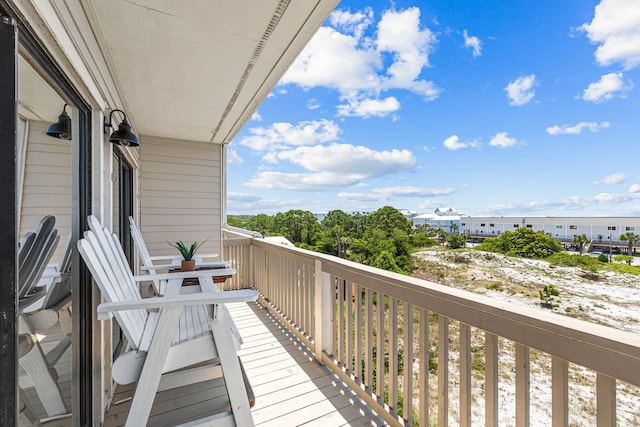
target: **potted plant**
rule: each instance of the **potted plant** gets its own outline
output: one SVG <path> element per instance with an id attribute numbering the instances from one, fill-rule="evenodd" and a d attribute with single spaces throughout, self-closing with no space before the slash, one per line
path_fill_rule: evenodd
<path id="1" fill-rule="evenodd" d="M 195 271 L 195 261 L 193 258 L 198 248 L 203 245 L 206 241 L 200 242 L 195 242 L 188 246 L 182 241 L 179 241 L 175 243 L 168 242 L 170 246 L 174 247 L 179 251 L 183 258 L 181 263 L 181 267 L 182 271 Z"/>

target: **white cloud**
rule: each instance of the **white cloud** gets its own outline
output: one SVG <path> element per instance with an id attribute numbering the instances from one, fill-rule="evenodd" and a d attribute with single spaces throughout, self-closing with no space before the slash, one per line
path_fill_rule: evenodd
<path id="1" fill-rule="evenodd" d="M 584 90 L 582 99 L 586 101 L 597 103 L 610 100 L 616 96 L 624 97 L 624 92 L 631 90 L 633 84 L 629 81 L 625 84 L 622 73 L 610 73 L 602 76 L 598 82 L 592 83 Z"/>
<path id="2" fill-rule="evenodd" d="M 640 8 L 637 0 L 603 0 L 596 6 L 593 21 L 583 24 L 580 28 L 586 32 L 589 39 L 594 43 L 599 44 L 595 54 L 596 59 L 600 65 L 605 66 L 620 62 L 626 69 L 630 69 L 640 64 Z"/>
<path id="3" fill-rule="evenodd" d="M 336 27 L 341 28 L 350 33 L 353 33 L 356 38 L 360 39 L 363 35 L 366 28 L 374 22 L 373 17 L 374 13 L 372 7 L 367 7 L 364 11 L 360 11 L 353 13 L 349 11 L 340 10 L 336 10 L 329 16 L 329 22 Z"/>
<path id="4" fill-rule="evenodd" d="M 504 88 L 510 101 L 510 105 L 517 106 L 525 105 L 531 101 L 535 95 L 533 88 L 536 82 L 534 73 L 526 76 L 518 77 L 515 81 L 511 82 Z"/>
<path id="5" fill-rule="evenodd" d="M 321 105 L 316 98 L 312 98 L 308 100 L 307 101 L 307 108 L 310 110 L 315 110 L 319 108 L 320 108 Z"/>
<path id="6" fill-rule="evenodd" d="M 280 149 L 284 149 L 294 146 L 313 145 L 337 140 L 340 132 L 339 126 L 333 122 L 325 119 L 315 121 L 306 121 L 300 122 L 296 125 L 285 122 L 279 122 L 273 123 L 269 128 L 259 127 L 249 129 L 250 136 L 243 137 L 239 141 L 240 144 L 257 151 L 263 151 Z"/>
<path id="7" fill-rule="evenodd" d="M 392 96 L 382 99 L 366 99 L 358 100 L 352 99 L 348 100 L 348 104 L 338 105 L 337 108 L 339 116 L 356 116 L 364 118 L 373 117 L 371 116 L 383 117 L 395 112 L 400 109 L 400 104 L 396 98 Z"/>
<path id="8" fill-rule="evenodd" d="M 450 150 L 455 151 L 459 149 L 468 148 L 476 148 L 480 146 L 480 142 L 478 140 L 474 140 L 467 142 L 460 142 L 458 135 L 452 135 L 446 139 L 443 143 L 444 147 Z"/>
<path id="9" fill-rule="evenodd" d="M 260 171 L 251 180 L 246 183 L 247 187 L 299 191 L 326 191 L 354 185 L 362 178 L 359 174 L 337 173 L 288 173 L 273 171 Z"/>
<path id="10" fill-rule="evenodd" d="M 392 54 L 394 61 L 387 69 L 387 75 L 392 76 L 388 79 L 383 79 L 382 88 L 401 88 L 411 90 L 424 96 L 428 99 L 435 99 L 437 93 L 430 82 L 418 79 L 423 68 L 429 65 L 428 55 L 432 51 L 435 37 L 428 28 L 420 29 L 420 8 L 413 7 L 402 11 L 386 11 L 379 22 L 376 44 L 379 52 L 388 52 Z"/>
<path id="11" fill-rule="evenodd" d="M 303 191 L 318 191 L 336 189 L 361 184 L 361 180 L 383 176 L 399 172 L 412 170 L 416 162 L 415 156 L 408 150 L 375 151 L 363 146 L 355 146 L 347 144 L 332 144 L 328 146 L 299 147 L 292 150 L 268 153 L 263 157 L 265 161 L 274 165 L 282 161 L 286 161 L 304 168 L 305 172 L 292 173 L 266 170 L 262 170 L 248 182 L 247 186 L 257 188 L 272 188 Z"/>
<path id="12" fill-rule="evenodd" d="M 346 200 L 357 201 L 387 201 L 394 198 L 401 197 L 412 197 L 416 198 L 429 197 L 435 197 L 452 194 L 456 191 L 454 188 L 423 188 L 411 186 L 398 186 L 394 187 L 384 187 L 373 189 L 368 193 L 339 193 L 338 197 Z"/>
<path id="13" fill-rule="evenodd" d="M 471 48 L 473 53 L 473 57 L 477 57 L 481 55 L 481 52 L 482 44 L 479 38 L 474 36 L 469 36 L 467 31 L 466 28 L 463 32 L 465 47 L 467 47 Z"/>
<path id="14" fill-rule="evenodd" d="M 594 122 L 586 122 L 582 121 L 574 125 L 565 124 L 560 126 L 561 125 L 555 125 L 546 129 L 546 132 L 551 135 L 570 134 L 576 135 L 581 134 L 583 129 L 587 129 L 591 132 L 597 132 L 602 129 L 609 128 L 610 124 L 607 120 L 600 123 Z"/>
<path id="15" fill-rule="evenodd" d="M 354 13 L 339 10 L 334 12 L 328 21 L 334 28 L 326 26 L 320 28 L 281 80 L 281 84 L 295 84 L 305 88 L 321 86 L 337 90 L 342 100 L 347 102 L 346 106 L 341 104 L 341 114 L 347 112 L 351 115 L 356 115 L 360 112 L 367 114 L 370 109 L 359 110 L 350 106 L 365 104 L 370 100 L 377 100 L 381 92 L 394 89 L 404 89 L 418 94 L 429 100 L 437 99 L 441 91 L 434 83 L 420 78 L 421 71 L 429 65 L 429 55 L 436 41 L 435 37 L 429 29 L 420 26 L 420 9 L 415 7 L 400 11 L 389 10 L 384 13 L 377 25 L 377 31 L 372 38 L 364 35 L 366 29 L 373 24 L 373 14 L 370 8 Z"/>
<path id="16" fill-rule="evenodd" d="M 255 111 L 251 117 L 251 120 L 259 122 L 262 121 L 262 118 L 258 111 Z"/>
<path id="17" fill-rule="evenodd" d="M 233 192 L 229 192 L 227 195 L 227 199 L 228 201 L 239 202 L 255 202 L 260 200 L 260 197 L 252 194 L 242 193 Z"/>
<path id="18" fill-rule="evenodd" d="M 347 144 L 334 144 L 327 146 L 299 147 L 292 150 L 270 153 L 265 156 L 265 160 L 271 163 L 285 160 L 311 171 L 322 172 L 330 172 L 338 174 L 350 174 L 361 179 L 381 176 L 401 171 L 407 171 L 412 169 L 416 162 L 416 158 L 410 151 L 394 149 L 390 151 L 376 151 L 366 147 Z"/>
<path id="19" fill-rule="evenodd" d="M 629 189 L 628 190 L 629 193 L 640 193 L 640 184 L 636 183 L 632 185 L 631 185 Z"/>
<path id="20" fill-rule="evenodd" d="M 513 146 L 517 144 L 520 145 L 524 145 L 524 142 L 523 142 L 511 137 L 509 137 L 507 132 L 499 132 L 490 140 L 489 145 L 494 146 L 505 148 Z"/>
<path id="21" fill-rule="evenodd" d="M 614 173 L 612 174 L 607 176 L 601 180 L 594 181 L 593 184 L 617 184 L 622 182 L 626 180 L 626 176 L 622 173 Z"/>
<path id="22" fill-rule="evenodd" d="M 232 149 L 228 149 L 227 152 L 227 163 L 229 164 L 233 164 L 242 165 L 245 161 L 238 155 L 236 151 Z"/>
<path id="23" fill-rule="evenodd" d="M 304 207 L 309 210 L 311 205 L 315 204 L 313 201 L 298 199 L 270 199 L 262 198 L 256 195 L 240 193 L 230 193 L 227 198 L 227 210 L 231 213 L 251 214 L 266 213 L 275 213 L 290 209 L 296 206 Z"/>

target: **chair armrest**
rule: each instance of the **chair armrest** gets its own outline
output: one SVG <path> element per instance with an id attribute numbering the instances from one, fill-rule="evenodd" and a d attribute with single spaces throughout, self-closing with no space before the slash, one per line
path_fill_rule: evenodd
<path id="1" fill-rule="evenodd" d="M 197 305 L 224 304 L 227 303 L 256 301 L 259 292 L 252 290 L 235 290 L 233 291 L 192 293 L 188 294 L 180 294 L 175 296 L 146 298 L 132 301 L 108 302 L 102 303 L 97 306 L 98 320 L 108 320 L 111 316 L 109 314 L 115 311 L 145 309 L 154 309 L 166 307 L 175 307 Z"/>
<path id="2" fill-rule="evenodd" d="M 196 268 L 227 268 L 232 265 L 232 261 L 221 261 L 217 262 L 196 263 Z M 175 268 L 181 266 L 178 264 L 166 264 L 162 265 L 155 265 L 141 266 L 140 269 L 141 271 L 156 270 L 165 270 Z"/>
<path id="3" fill-rule="evenodd" d="M 149 258 L 153 261 L 170 260 L 178 260 L 178 261 L 183 259 L 183 257 L 179 255 L 161 255 L 157 256 L 152 256 Z M 216 253 L 212 253 L 210 254 L 196 254 L 195 253 L 194 258 L 214 258 L 219 256 L 220 255 Z"/>
<path id="4" fill-rule="evenodd" d="M 207 277 L 230 276 L 236 273 L 236 269 L 213 269 L 211 270 L 202 270 L 183 272 L 156 274 L 151 274 L 134 276 L 134 280 L 137 282 L 151 281 L 156 280 L 164 280 L 179 279 L 192 278 Z"/>

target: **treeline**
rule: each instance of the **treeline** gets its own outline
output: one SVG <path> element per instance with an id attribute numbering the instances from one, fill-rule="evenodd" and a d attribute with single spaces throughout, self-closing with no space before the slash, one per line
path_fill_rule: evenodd
<path id="1" fill-rule="evenodd" d="M 264 236 L 284 236 L 298 247 L 336 256 L 356 262 L 391 271 L 410 275 L 414 267 L 411 254 L 415 249 L 435 245 L 448 239 L 441 230 L 428 228 L 413 229 L 410 221 L 396 209 L 388 205 L 368 215 L 358 213 L 350 214 L 340 210 L 330 211 L 321 222 L 311 212 L 302 210 L 292 210 L 271 216 L 264 214 L 252 216 L 228 216 L 229 225 L 259 232 Z"/>

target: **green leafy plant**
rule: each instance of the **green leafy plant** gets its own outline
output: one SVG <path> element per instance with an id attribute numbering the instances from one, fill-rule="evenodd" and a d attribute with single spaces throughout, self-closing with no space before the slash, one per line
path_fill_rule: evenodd
<path id="1" fill-rule="evenodd" d="M 553 306 L 554 300 L 554 296 L 556 297 L 560 295 L 559 290 L 553 285 L 544 285 L 543 289 L 539 291 L 539 296 L 542 303 L 544 307 L 549 307 Z"/>
<path id="2" fill-rule="evenodd" d="M 208 239 L 200 243 L 195 242 L 188 246 L 181 240 L 175 243 L 167 242 L 169 245 L 177 249 L 180 253 L 185 261 L 189 261 L 192 260 L 196 252 Z"/>

